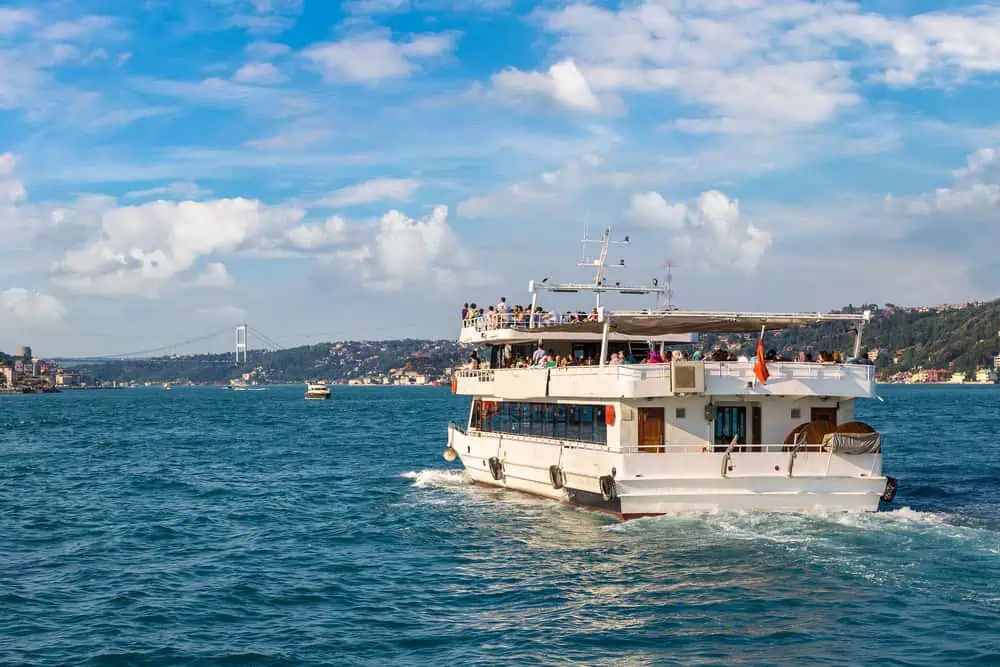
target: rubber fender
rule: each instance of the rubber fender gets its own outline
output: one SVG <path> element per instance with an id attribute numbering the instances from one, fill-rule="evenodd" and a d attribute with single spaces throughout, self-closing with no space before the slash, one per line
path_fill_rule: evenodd
<path id="1" fill-rule="evenodd" d="M 554 489 L 561 489 L 565 484 L 565 476 L 563 470 L 557 465 L 552 465 L 549 469 L 551 483 Z"/>
<path id="2" fill-rule="evenodd" d="M 493 479 L 498 481 L 504 478 L 504 471 L 502 462 L 496 457 L 491 457 L 488 462 Z"/>
<path id="3" fill-rule="evenodd" d="M 602 498 L 605 502 L 609 502 L 616 497 L 616 486 L 614 478 L 609 475 L 599 477 L 599 481 Z"/>
<path id="4" fill-rule="evenodd" d="M 881 497 L 883 501 L 889 503 L 893 502 L 897 492 L 898 486 L 898 482 L 896 478 L 887 475 L 885 489 Z"/>

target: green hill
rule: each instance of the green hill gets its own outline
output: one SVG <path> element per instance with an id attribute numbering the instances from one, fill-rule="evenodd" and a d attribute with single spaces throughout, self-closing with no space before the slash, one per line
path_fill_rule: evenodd
<path id="1" fill-rule="evenodd" d="M 263 380 L 274 382 L 297 382 L 312 378 L 336 381 L 387 373 L 391 369 L 407 366 L 435 377 L 466 360 L 470 351 L 451 340 L 348 341 L 305 346 L 272 352 L 251 351 L 248 363 L 236 367 L 230 354 L 202 355 L 141 360 L 111 361 L 82 367 L 94 381 L 166 381 L 223 382 L 255 369 Z M 919 368 L 970 372 L 982 367 L 992 367 L 994 355 L 1000 354 L 1000 300 L 955 306 L 908 308 L 892 305 L 848 306 L 838 312 L 859 312 L 871 308 L 873 316 L 864 333 L 864 348 L 877 353 L 876 365 L 880 371 L 888 373 Z M 791 358 L 799 352 L 839 351 L 849 356 L 853 345 L 853 334 L 844 322 L 767 333 L 765 346 Z M 730 351 L 738 348 L 748 355 L 753 354 L 757 339 L 756 335 L 726 337 Z M 719 342 L 717 336 L 704 336 L 700 346 L 708 352 Z"/>
<path id="2" fill-rule="evenodd" d="M 867 308 L 873 311 L 872 320 L 864 329 L 863 348 L 877 353 L 876 365 L 881 370 L 892 372 L 918 368 L 941 369 L 970 372 L 980 367 L 992 367 L 994 355 L 1000 353 L 1000 300 L 959 306 L 904 308 L 890 304 L 880 307 L 875 305 L 849 306 L 838 312 L 860 312 Z M 766 334 L 765 347 L 790 357 L 800 351 L 816 353 L 822 350 L 851 353 L 854 337 L 849 325 L 839 322 Z M 751 353 L 757 336 L 750 336 L 738 341 L 731 341 Z M 709 348 L 715 339 L 706 339 L 705 346 Z"/>
<path id="3" fill-rule="evenodd" d="M 163 382 L 170 381 L 190 381 L 200 383 L 224 382 L 250 371 L 255 371 L 255 376 L 266 382 L 299 382 L 314 378 L 336 381 L 387 373 L 391 369 L 409 367 L 416 371 L 424 372 L 433 378 L 441 375 L 445 368 L 455 366 L 467 358 L 468 352 L 453 341 L 404 339 L 385 341 L 349 341 L 298 347 L 273 352 L 250 351 L 247 364 L 234 365 L 232 354 L 198 355 L 136 360 L 114 360 L 80 367 L 85 373 L 96 382 L 115 381 Z"/>

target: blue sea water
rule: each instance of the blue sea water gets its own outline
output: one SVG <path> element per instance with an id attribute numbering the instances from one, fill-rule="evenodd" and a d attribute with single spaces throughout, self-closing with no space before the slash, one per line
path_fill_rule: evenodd
<path id="1" fill-rule="evenodd" d="M 468 400 L 434 388 L 335 388 L 332 402 L 304 402 L 301 387 L 235 393 L 216 389 L 132 390 L 0 397 L 0 663 L 14 665 L 474 665 L 501 664 L 629 665 L 1000 665 L 1000 387 L 884 387 L 885 403 L 867 402 L 857 412 L 886 433 L 885 469 L 900 479 L 900 493 L 888 512 L 868 515 L 698 514 L 623 522 L 532 498 L 469 487 L 456 467 L 441 460 L 446 423 L 464 418 Z"/>

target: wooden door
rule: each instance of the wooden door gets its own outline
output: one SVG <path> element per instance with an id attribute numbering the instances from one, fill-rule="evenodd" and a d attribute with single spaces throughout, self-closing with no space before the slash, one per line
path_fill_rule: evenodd
<path id="1" fill-rule="evenodd" d="M 665 451 L 665 411 L 663 407 L 642 407 L 637 409 L 638 415 L 638 447 L 640 452 L 661 453 Z"/>
<path id="2" fill-rule="evenodd" d="M 818 420 L 830 422 L 835 425 L 837 424 L 837 408 L 823 407 L 815 407 L 811 409 L 811 416 L 810 414 L 811 421 L 816 421 Z"/>

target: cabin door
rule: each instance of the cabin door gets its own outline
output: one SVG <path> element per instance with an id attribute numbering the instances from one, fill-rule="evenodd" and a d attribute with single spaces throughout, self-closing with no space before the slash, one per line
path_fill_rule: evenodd
<path id="1" fill-rule="evenodd" d="M 751 407 L 751 426 L 750 430 L 751 442 L 750 452 L 757 452 L 761 451 L 762 433 L 762 413 L 760 405 L 755 405 Z"/>
<path id="2" fill-rule="evenodd" d="M 827 421 L 835 425 L 837 424 L 837 408 L 823 407 L 815 407 L 811 409 L 811 414 L 810 416 L 812 421 Z"/>
<path id="3" fill-rule="evenodd" d="M 663 407 L 641 407 L 637 409 L 638 415 L 638 447 L 640 452 L 661 453 L 665 451 L 665 411 Z"/>

